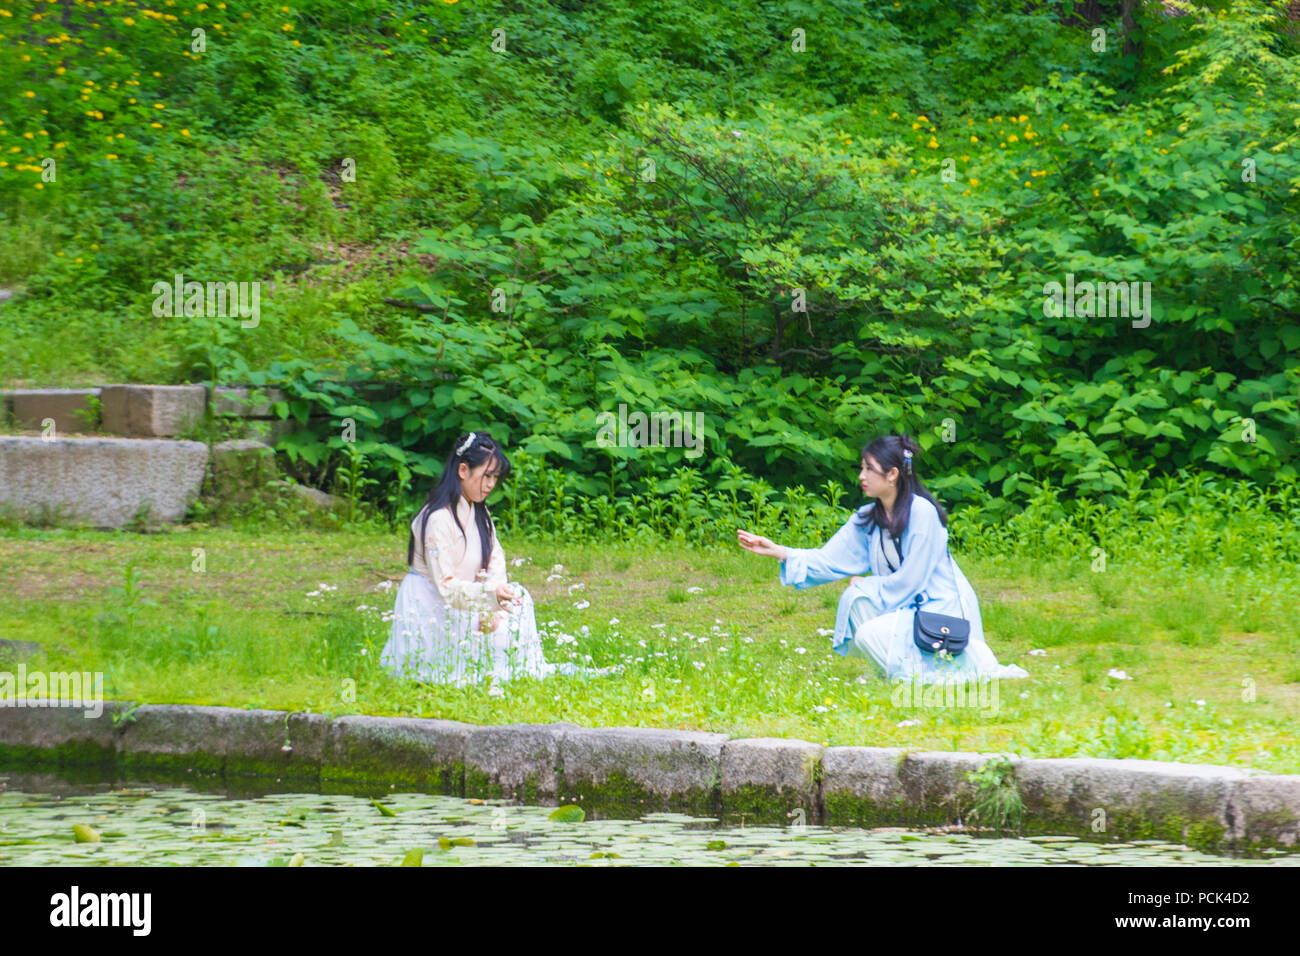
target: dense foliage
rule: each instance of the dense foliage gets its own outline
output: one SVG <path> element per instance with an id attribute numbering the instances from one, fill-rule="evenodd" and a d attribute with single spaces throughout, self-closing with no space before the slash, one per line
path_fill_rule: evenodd
<path id="1" fill-rule="evenodd" d="M 365 496 L 403 516 L 459 432 L 482 428 L 530 457 L 527 495 L 604 496 L 609 525 L 665 490 L 812 487 L 833 503 L 851 488 L 863 442 L 889 430 L 920 435 L 923 477 L 942 498 L 1003 516 L 1052 485 L 1071 506 L 1129 501 L 1148 477 L 1200 471 L 1292 489 L 1300 437 L 1297 112 L 1300 86 L 1294 25 L 1279 4 L 1092 3 L 937 3 L 629 3 L 164 3 L 11 3 L 0 6 L 0 279 L 23 293 L 6 304 L 4 377 L 70 385 L 76 379 L 219 380 L 285 384 L 295 395 L 282 409 L 306 425 L 284 448 L 312 481 L 366 473 Z M 265 282 L 262 323 L 251 330 L 230 319 L 153 319 L 151 285 L 179 273 L 200 280 Z M 703 423 L 702 455 L 684 447 L 601 447 L 600 414 L 677 411 Z M 1095 314 L 1079 300 L 1053 310 L 1047 289 L 1090 283 L 1149 283 L 1149 313 Z M 45 158 L 56 160 L 57 179 L 42 181 Z"/>

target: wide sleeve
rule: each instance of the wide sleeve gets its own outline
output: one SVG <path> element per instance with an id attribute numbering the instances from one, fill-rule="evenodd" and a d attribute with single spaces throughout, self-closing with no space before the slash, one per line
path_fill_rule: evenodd
<path id="1" fill-rule="evenodd" d="M 902 564 L 895 572 L 885 575 L 873 575 L 859 584 L 876 605 L 884 611 L 894 610 L 911 603 L 914 597 L 925 588 L 939 562 L 946 557 L 948 532 L 932 507 L 918 506 L 919 496 L 914 500 L 909 524 L 903 536 Z"/>
<path id="2" fill-rule="evenodd" d="M 485 611 L 491 609 L 485 582 L 464 580 L 455 575 L 452 561 L 456 531 L 451 522 L 449 512 L 442 510 L 431 516 L 427 522 L 425 544 L 425 558 L 435 585 L 445 604 L 469 611 Z"/>
<path id="3" fill-rule="evenodd" d="M 846 522 L 823 547 L 814 549 L 787 548 L 787 556 L 780 564 L 780 583 L 803 589 L 857 574 L 868 574 L 872 570 L 865 528 L 855 520 L 858 512 L 854 512 Z"/>
<path id="4" fill-rule="evenodd" d="M 484 583 L 489 597 L 494 597 L 496 589 L 507 583 L 507 575 L 504 554 L 494 527 L 493 531 L 492 542 L 486 578 Z"/>

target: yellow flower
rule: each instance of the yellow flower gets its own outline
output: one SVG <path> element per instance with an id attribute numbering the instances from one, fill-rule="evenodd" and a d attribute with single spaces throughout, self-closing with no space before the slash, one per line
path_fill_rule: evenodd
<path id="1" fill-rule="evenodd" d="M 116 160 L 119 155 L 110 153 L 106 155 L 106 159 L 112 160 Z"/>
<path id="2" fill-rule="evenodd" d="M 36 94 L 32 91 L 24 91 L 24 96 L 28 98 L 34 98 Z"/>
<path id="3" fill-rule="evenodd" d="M 1012 134 L 1007 137 L 1007 142 L 1017 142 L 1019 138 L 1016 134 Z"/>
<path id="4" fill-rule="evenodd" d="M 970 178 L 968 181 L 972 187 L 979 186 L 979 180 L 975 178 Z"/>
<path id="5" fill-rule="evenodd" d="M 919 115 L 917 118 L 918 121 L 927 123 L 930 122 L 925 115 Z"/>
<path id="6" fill-rule="evenodd" d="M 180 134 L 185 137 L 189 137 L 190 133 L 189 133 L 188 129 L 181 129 Z"/>
<path id="7" fill-rule="evenodd" d="M 43 183 L 38 182 L 33 184 L 35 189 L 43 189 Z"/>
<path id="8" fill-rule="evenodd" d="M 161 103 L 155 103 L 153 108 L 161 110 L 165 109 L 165 105 Z"/>
<path id="9" fill-rule="evenodd" d="M 1152 130 L 1148 129 L 1145 131 L 1145 135 L 1149 136 L 1152 135 Z"/>
<path id="10" fill-rule="evenodd" d="M 1024 122 L 1028 120 L 1028 119 L 1027 115 L 1021 114 L 1018 118 L 1019 122 Z"/>
<path id="11" fill-rule="evenodd" d="M 899 114 L 896 112 L 894 112 L 890 114 L 889 118 L 899 118 Z M 34 95 L 32 94 L 27 94 L 30 95 Z"/>
<path id="12" fill-rule="evenodd" d="M 161 129 L 163 125 L 157 122 L 153 122 L 149 124 L 152 128 Z"/>
<path id="13" fill-rule="evenodd" d="M 913 123 L 911 127 L 911 128 L 915 130 L 920 128 L 921 123 Z"/>
<path id="14" fill-rule="evenodd" d="M 134 19 L 128 16 L 123 19 L 123 23 L 128 26 L 134 25 L 135 22 Z"/>
<path id="15" fill-rule="evenodd" d="M 1099 196 L 1099 190 L 1094 188 L 1093 193 L 1095 197 Z"/>
<path id="16" fill-rule="evenodd" d="M 1030 130 L 1026 130 L 1023 137 L 1027 140 L 1034 138 L 1037 134 Z"/>
<path id="17" fill-rule="evenodd" d="M 30 132 L 25 132 L 21 135 L 27 139 L 34 139 L 34 134 Z"/>
<path id="18" fill-rule="evenodd" d="M 286 23 L 281 25 L 281 30 L 285 32 L 291 32 L 294 28 L 292 24 Z"/>
<path id="19" fill-rule="evenodd" d="M 134 104 L 138 101 L 134 98 L 129 98 L 128 103 L 130 104 Z"/>
<path id="20" fill-rule="evenodd" d="M 1029 186 L 1031 185 L 1031 181 L 1027 181 L 1029 180 L 1023 182 L 1025 186 Z"/>
<path id="21" fill-rule="evenodd" d="M 932 136 L 927 144 L 926 144 L 928 148 L 936 149 L 940 147 L 936 139 Z"/>
<path id="22" fill-rule="evenodd" d="M 994 117 L 994 121 L 999 123 L 1002 122 L 1002 116 L 999 115 Z"/>
<path id="23" fill-rule="evenodd" d="M 973 134 L 970 138 L 970 142 L 974 143 L 978 143 L 979 141 L 978 137 L 974 135 Z"/>
<path id="24" fill-rule="evenodd" d="M 1068 129 L 1070 128 L 1068 123 L 1063 123 L 1061 127 L 1063 129 Z"/>

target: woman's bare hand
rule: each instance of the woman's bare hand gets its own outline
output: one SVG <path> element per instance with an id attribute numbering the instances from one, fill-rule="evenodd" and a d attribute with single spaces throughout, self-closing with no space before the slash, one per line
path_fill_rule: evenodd
<path id="1" fill-rule="evenodd" d="M 778 545 L 764 537 L 756 535 L 741 529 L 737 529 L 738 539 L 740 546 L 756 554 L 773 557 L 784 560 L 788 549 L 784 546 Z"/>
<path id="2" fill-rule="evenodd" d="M 521 603 L 521 597 L 517 595 L 510 585 L 506 584 L 498 587 L 496 590 L 496 595 L 499 606 L 504 607 L 510 604 L 517 604 Z"/>

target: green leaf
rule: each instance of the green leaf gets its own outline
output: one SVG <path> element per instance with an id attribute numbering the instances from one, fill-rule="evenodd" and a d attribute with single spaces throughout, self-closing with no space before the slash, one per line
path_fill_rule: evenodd
<path id="1" fill-rule="evenodd" d="M 101 837 L 99 833 L 88 825 L 82 824 L 73 824 L 74 841 L 78 843 L 101 843 Z"/>
<path id="2" fill-rule="evenodd" d="M 375 799 L 371 797 L 371 803 L 384 817 L 395 817 L 398 812 L 380 803 Z"/>
<path id="3" fill-rule="evenodd" d="M 422 867 L 422 861 L 424 852 L 423 848 L 414 848 L 407 852 L 399 866 L 406 867 Z"/>
<path id="4" fill-rule="evenodd" d="M 549 819 L 554 821 L 566 823 L 579 823 L 585 821 L 585 811 L 580 807 L 576 805 L 564 805 L 557 808 L 549 815 Z"/>

